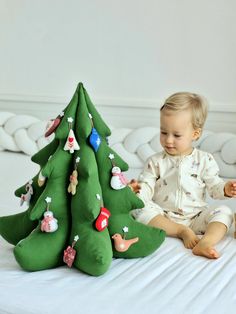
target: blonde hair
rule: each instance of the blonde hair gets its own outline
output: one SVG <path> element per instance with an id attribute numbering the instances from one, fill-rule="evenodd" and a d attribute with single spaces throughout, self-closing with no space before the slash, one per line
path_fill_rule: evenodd
<path id="1" fill-rule="evenodd" d="M 185 110 L 191 110 L 192 114 L 192 124 L 194 129 L 198 129 L 198 128 L 202 129 L 206 120 L 208 111 L 208 105 L 207 101 L 204 97 L 197 94 L 192 93 L 188 92 L 179 92 L 172 95 L 166 99 L 164 104 L 161 108 L 160 111 L 167 110 L 169 110 L 177 112 Z"/>

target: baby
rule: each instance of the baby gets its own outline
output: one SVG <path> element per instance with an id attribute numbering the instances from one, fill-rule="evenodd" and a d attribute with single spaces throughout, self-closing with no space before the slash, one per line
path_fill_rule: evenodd
<path id="1" fill-rule="evenodd" d="M 219 177 L 219 169 L 212 155 L 194 148 L 192 144 L 200 137 L 207 114 L 207 104 L 204 98 L 199 95 L 186 92 L 175 93 L 167 99 L 160 110 L 160 142 L 164 150 L 148 159 L 138 181 L 132 180 L 130 184 L 133 189 L 143 201 L 146 206 L 142 209 L 133 210 L 132 215 L 137 221 L 165 230 L 167 235 L 182 239 L 186 248 L 192 249 L 193 254 L 204 256 L 211 259 L 219 258 L 219 254 L 214 246 L 222 239 L 231 226 L 233 219 L 233 214 L 230 208 L 224 205 L 209 206 L 206 201 L 206 190 L 214 199 L 223 199 L 227 197 L 236 197 L 236 180 L 225 182 Z M 201 239 L 196 234 L 203 235 Z"/>

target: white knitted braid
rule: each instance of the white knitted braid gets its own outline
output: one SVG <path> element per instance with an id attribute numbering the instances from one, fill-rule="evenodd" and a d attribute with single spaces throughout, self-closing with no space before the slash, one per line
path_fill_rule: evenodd
<path id="1" fill-rule="evenodd" d="M 0 150 L 8 150 L 18 152 L 22 152 L 29 155 L 32 155 L 42 148 L 52 140 L 53 135 L 48 138 L 44 137 L 47 121 L 41 121 L 33 116 L 23 115 L 17 115 L 7 112 L 0 112 Z M 110 146 L 128 163 L 131 168 L 137 169 L 141 169 L 144 163 L 148 157 L 162 149 L 159 142 L 159 129 L 152 127 L 142 127 L 137 129 L 123 128 L 112 128 L 112 134 L 109 139 Z M 220 173 L 221 177 L 236 178 L 236 135 L 231 133 L 224 132 L 216 133 L 206 130 L 195 144 L 198 148 L 213 154 L 220 168 Z"/>
<path id="2" fill-rule="evenodd" d="M 41 121 L 33 116 L 25 115 L 18 115 L 8 112 L 0 112 L 0 150 L 7 150 L 17 152 L 22 152 L 28 155 L 33 155 L 39 150 L 51 141 L 51 138 L 46 139 L 44 136 L 47 121 Z"/>

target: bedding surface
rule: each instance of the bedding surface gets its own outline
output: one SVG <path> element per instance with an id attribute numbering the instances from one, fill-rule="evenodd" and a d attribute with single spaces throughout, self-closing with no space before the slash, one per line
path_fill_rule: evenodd
<path id="1" fill-rule="evenodd" d="M 222 255 L 218 260 L 209 260 L 202 257 L 195 257 L 190 250 L 185 249 L 181 241 L 177 239 L 167 238 L 160 248 L 151 255 L 145 258 L 128 260 L 120 259 L 114 259 L 108 272 L 100 277 L 92 277 L 65 266 L 55 269 L 29 273 L 22 270 L 14 259 L 13 247 L 0 237 L 0 314 L 30 314 L 99 313 L 107 314 L 130 313 L 140 314 L 147 313 L 181 314 L 188 313 L 194 314 L 205 313 L 235 313 L 236 303 L 236 241 L 233 237 L 233 227 L 227 236 L 216 247 Z M 30 161 L 30 157 L 23 154 L 6 152 L 0 152 L 0 196 L 1 200 L 0 215 L 7 215 L 26 210 L 25 206 L 19 207 L 20 200 L 14 196 L 15 189 L 24 184 L 37 172 L 38 166 Z M 231 206 L 236 208 L 235 200 L 231 200 Z"/>

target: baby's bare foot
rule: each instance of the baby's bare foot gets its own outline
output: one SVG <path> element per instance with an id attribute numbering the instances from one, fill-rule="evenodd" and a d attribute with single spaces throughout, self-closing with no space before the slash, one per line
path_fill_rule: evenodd
<path id="1" fill-rule="evenodd" d="M 210 244 L 202 239 L 198 243 L 192 250 L 193 254 L 206 257 L 210 259 L 215 259 L 219 258 L 220 255 L 219 254 Z"/>
<path id="2" fill-rule="evenodd" d="M 182 238 L 185 247 L 189 249 L 193 249 L 196 246 L 200 239 L 197 236 L 194 232 L 193 230 L 188 227 L 184 226 L 180 226 L 182 227 L 180 230 L 179 235 L 178 235 L 181 240 Z"/>

